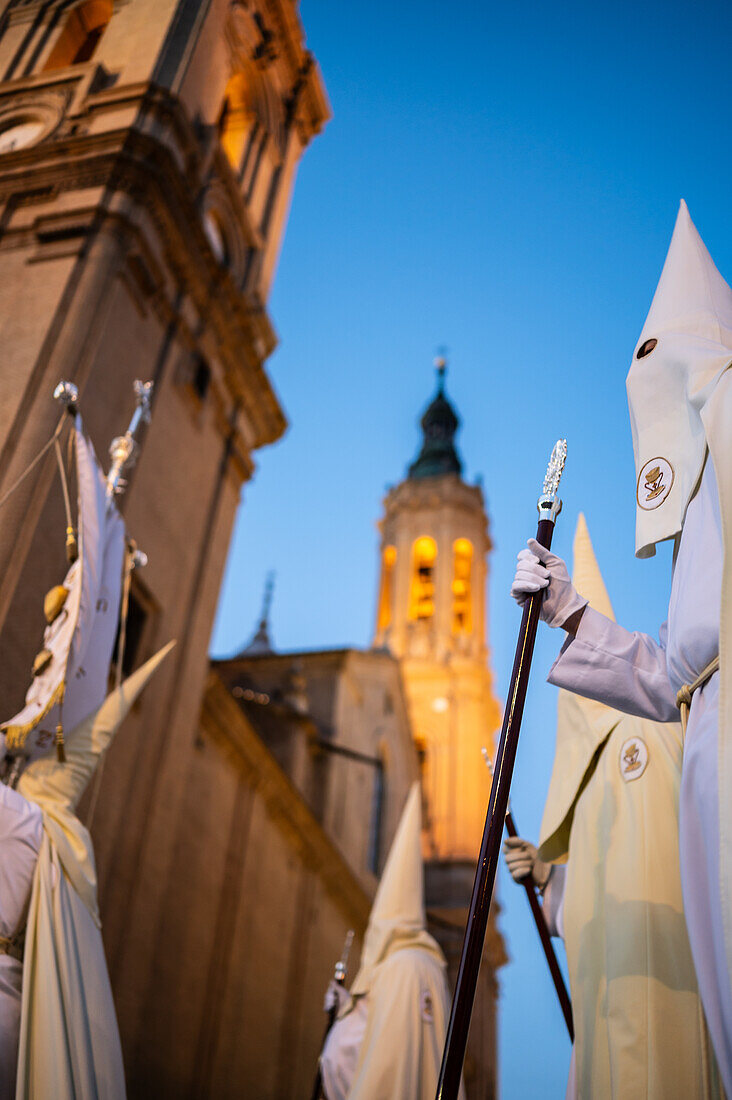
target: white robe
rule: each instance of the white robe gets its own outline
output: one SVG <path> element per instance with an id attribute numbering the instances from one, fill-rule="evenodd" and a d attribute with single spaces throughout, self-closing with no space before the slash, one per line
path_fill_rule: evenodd
<path id="1" fill-rule="evenodd" d="M 0 936 L 11 938 L 25 918 L 43 832 L 41 810 L 13 789 L 0 784 L 0 848 L 3 857 L 0 863 Z M 22 962 L 7 954 L 1 954 L 0 959 L 0 1100 L 12 1100 L 15 1096 L 21 1012 Z"/>
<path id="2" fill-rule="evenodd" d="M 331 1030 L 322 1055 L 323 1078 L 327 1100 L 434 1100 L 440 1069 L 450 1007 L 445 977 L 445 967 L 435 953 L 418 946 L 409 945 L 392 951 L 374 969 L 371 986 L 366 996 L 355 998 L 355 1007 L 336 1022 Z"/>
<path id="3" fill-rule="evenodd" d="M 689 504 L 674 567 L 667 623 L 661 628 L 658 643 L 648 635 L 630 632 L 587 607 L 575 637 L 568 640 L 551 670 L 549 682 L 629 713 L 666 723 L 679 717 L 675 702 L 678 688 L 693 681 L 718 652 L 723 549 L 718 491 L 712 460 L 708 457 L 698 492 Z M 704 1010 L 726 1092 L 732 1096 L 732 991 L 724 941 L 719 871 L 719 821 L 717 740 L 719 672 L 693 698 L 685 740 L 680 793 L 679 834 L 682 887 L 687 927 Z"/>

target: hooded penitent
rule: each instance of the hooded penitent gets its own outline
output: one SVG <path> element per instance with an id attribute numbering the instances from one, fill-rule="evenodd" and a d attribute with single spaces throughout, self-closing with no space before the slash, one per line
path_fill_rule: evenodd
<path id="1" fill-rule="evenodd" d="M 567 862 L 563 919 L 575 1028 L 575 1094 L 584 1100 L 600 1097 L 618 1100 L 638 1096 L 656 1100 L 678 1095 L 703 1100 L 720 1095 L 718 1077 L 704 1021 L 683 912 L 677 823 L 682 751 L 680 726 L 627 716 L 601 704 L 560 689 L 555 760 L 543 819 L 539 857 L 547 861 Z M 612 607 L 598 567 L 584 517 L 580 515 L 574 542 L 574 584 L 594 609 L 613 619 Z"/>
<path id="2" fill-rule="evenodd" d="M 24 958 L 20 1040 L 16 1100 L 76 1100 L 80 1097 L 103 1097 L 107 1100 L 121 1100 L 126 1094 L 120 1042 L 102 942 L 97 901 L 96 874 L 91 838 L 74 811 L 99 761 L 136 698 L 172 647 L 171 642 L 111 693 L 103 703 L 66 737 L 66 763 L 59 763 L 54 753 L 33 761 L 21 775 L 17 790 L 42 810 L 44 834 L 34 877 L 28 917 Z"/>
<path id="3" fill-rule="evenodd" d="M 421 846 L 421 794 L 418 782 L 411 788 L 372 907 L 362 953 L 360 968 L 351 988 L 352 1000 L 339 1016 L 323 1052 L 323 1077 L 328 1100 L 406 1100 L 434 1100 L 449 1012 L 444 956 L 434 938 L 426 931 Z M 363 1035 L 356 1058 L 353 1054 L 353 1034 Z M 344 1057 L 355 1062 L 355 1070 L 344 1071 Z M 354 1018 L 359 1014 L 366 1019 L 360 1026 Z"/>
<path id="4" fill-rule="evenodd" d="M 732 360 L 732 291 L 719 274 L 682 203 L 663 273 L 628 376 L 628 393 L 636 456 L 639 492 L 636 554 L 651 554 L 657 541 L 678 533 L 708 448 L 716 477 L 723 549 L 719 631 L 719 698 L 717 718 L 717 761 L 719 833 L 719 889 L 727 971 L 726 982 L 732 972 L 732 783 L 732 560 L 732 370 L 728 369 Z M 658 343 L 648 351 L 650 340 Z"/>

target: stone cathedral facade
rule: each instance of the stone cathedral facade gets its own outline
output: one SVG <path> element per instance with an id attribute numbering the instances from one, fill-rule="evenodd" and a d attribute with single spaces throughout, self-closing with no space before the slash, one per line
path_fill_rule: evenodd
<path id="1" fill-rule="evenodd" d="M 253 475 L 256 450 L 280 438 L 287 424 L 265 366 L 277 340 L 267 306 L 299 162 L 331 113 L 317 63 L 306 47 L 296 0 L 0 0 L 0 497 L 50 437 L 60 413 L 50 396 L 60 378 L 78 385 L 83 420 L 100 456 L 130 420 L 134 378 L 154 380 L 153 415 L 121 506 L 129 530 L 150 561 L 133 581 L 125 661 L 135 667 L 171 637 L 179 643 L 122 728 L 82 815 L 95 838 L 104 939 L 122 1037 L 130 1097 L 296 1100 L 309 1095 L 323 1030 L 322 997 L 348 928 L 355 929 L 354 966 L 375 886 L 410 783 L 421 774 L 425 794 L 428 910 L 432 927 L 455 967 L 488 788 L 480 752 L 498 723 L 486 662 L 484 597 L 489 537 L 481 491 L 463 481 L 454 441 L 458 421 L 442 389 L 425 416 L 423 452 L 385 503 L 378 621 L 373 648 L 282 654 L 263 642 L 229 661 L 209 663 L 207 649 L 241 486 Z M 19 709 L 42 628 L 42 595 L 64 575 L 64 514 L 50 452 L 5 504 L 0 517 L 0 702 L 3 718 Z M 503 962 L 502 941 L 491 923 L 466 1068 L 469 1098 L 496 1095 L 496 968 Z"/>
<path id="2" fill-rule="evenodd" d="M 260 1007 L 247 992 L 248 969 L 241 945 L 258 934 L 241 867 L 242 838 L 258 836 L 265 810 L 284 803 L 278 821 L 293 834 L 292 808 L 271 776 L 267 802 L 257 802 L 247 781 L 248 745 L 232 739 L 225 707 L 206 735 L 199 720 L 209 673 L 207 650 L 240 489 L 253 473 L 255 451 L 281 437 L 287 423 L 264 366 L 277 341 L 267 305 L 300 157 L 331 114 L 317 63 L 306 47 L 295 0 L 0 0 L 0 496 L 52 435 L 60 413 L 51 396 L 60 378 L 79 386 L 81 415 L 103 462 L 109 441 L 128 427 L 134 378 L 154 380 L 153 415 L 121 506 L 130 532 L 150 560 L 135 581 L 130 611 L 128 663 L 137 665 L 169 638 L 178 640 L 172 657 L 128 720 L 106 761 L 93 820 L 104 939 L 122 1036 L 130 1097 L 291 1096 L 297 1091 L 288 1067 L 258 1081 L 261 1054 Z M 0 699 L 5 716 L 14 713 L 25 692 L 43 624 L 42 595 L 65 574 L 63 513 L 53 455 L 49 453 L 4 506 L 0 527 Z M 307 856 L 330 868 L 337 855 L 318 833 L 293 858 L 293 876 Z M 333 935 L 337 944 L 364 900 L 344 889 Z M 287 985 L 275 981 L 266 992 L 281 1020 Z M 289 900 L 276 933 L 281 958 L 288 951 Z M 266 1051 L 271 1063 L 287 1045 L 280 1031 L 280 1045 Z"/>

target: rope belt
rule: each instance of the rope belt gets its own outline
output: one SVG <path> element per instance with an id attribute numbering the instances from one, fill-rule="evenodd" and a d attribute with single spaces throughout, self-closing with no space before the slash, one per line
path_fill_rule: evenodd
<path id="1" fill-rule="evenodd" d="M 682 732 L 685 736 L 693 694 L 703 686 L 720 667 L 719 655 L 717 655 L 691 684 L 684 684 L 677 694 L 676 705 L 680 712 Z"/>

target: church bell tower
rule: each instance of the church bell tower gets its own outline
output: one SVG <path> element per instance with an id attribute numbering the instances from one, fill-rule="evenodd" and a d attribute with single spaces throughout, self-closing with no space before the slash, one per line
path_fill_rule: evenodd
<path id="1" fill-rule="evenodd" d="M 381 525 L 381 567 L 374 646 L 387 649 L 400 660 L 413 732 L 421 756 L 424 814 L 425 897 L 429 926 L 446 954 L 451 983 L 456 975 L 491 781 L 480 750 L 485 745 L 492 753 L 501 710 L 493 694 L 486 639 L 486 585 L 491 542 L 482 489 L 465 481 L 455 439 L 460 420 L 445 392 L 445 360 L 437 361 L 437 391 L 421 418 L 422 446 L 405 479 L 387 493 Z M 464 1070 L 467 1100 L 496 1096 L 496 971 L 506 960 L 502 938 L 490 916 Z"/>
<path id="2" fill-rule="evenodd" d="M 381 577 L 374 646 L 387 648 L 401 660 L 415 735 L 423 755 L 427 820 L 426 857 L 441 859 L 474 859 L 479 843 L 489 787 L 489 776 L 482 761 L 481 746 L 490 747 L 501 716 L 492 692 L 485 637 L 487 560 L 491 545 L 482 489 L 463 480 L 462 464 L 454 443 L 460 420 L 445 393 L 445 362 L 439 359 L 437 392 L 422 416 L 423 445 L 405 480 L 388 492 L 381 528 Z"/>

